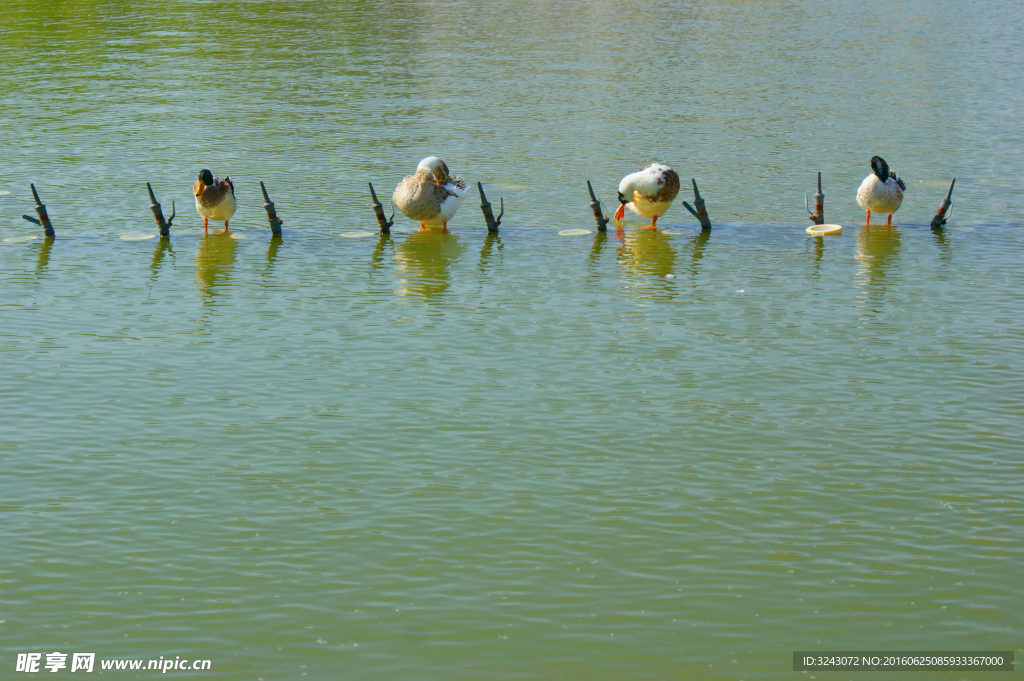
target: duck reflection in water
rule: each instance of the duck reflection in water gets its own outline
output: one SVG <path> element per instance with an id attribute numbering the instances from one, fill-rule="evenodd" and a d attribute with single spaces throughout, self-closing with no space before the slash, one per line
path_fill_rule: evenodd
<path id="1" fill-rule="evenodd" d="M 395 248 L 395 258 L 402 273 L 400 295 L 418 295 L 429 298 L 442 294 L 450 287 L 450 267 L 462 254 L 465 248 L 457 236 L 447 231 L 429 229 L 412 233 Z"/>
<path id="2" fill-rule="evenodd" d="M 230 233 L 215 233 L 199 237 L 195 259 L 197 284 L 200 292 L 207 298 L 207 302 L 211 302 L 218 289 L 226 286 L 234 263 L 235 250 L 237 243 Z"/>
<path id="3" fill-rule="evenodd" d="M 858 274 L 863 275 L 863 282 L 870 299 L 880 299 L 885 290 L 886 279 L 893 265 L 897 260 L 900 247 L 900 234 L 896 226 L 878 225 L 866 225 L 859 230 L 856 236 L 857 259 L 860 264 Z"/>
<path id="4" fill-rule="evenodd" d="M 615 236 L 621 242 L 618 251 L 618 261 L 627 271 L 639 275 L 654 276 L 665 280 L 665 275 L 675 273 L 676 252 L 671 243 L 671 237 L 660 230 L 650 229 L 636 229 L 627 234 L 622 232 Z"/>

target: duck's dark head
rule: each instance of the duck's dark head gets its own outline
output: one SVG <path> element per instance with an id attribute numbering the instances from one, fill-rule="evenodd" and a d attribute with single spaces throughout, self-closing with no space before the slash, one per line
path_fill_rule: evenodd
<path id="1" fill-rule="evenodd" d="M 208 186 L 213 184 L 213 175 L 208 169 L 204 169 L 199 172 L 198 176 L 198 180 L 202 182 L 204 185 Z"/>
<path id="2" fill-rule="evenodd" d="M 885 160 L 878 156 L 874 156 L 871 160 L 871 166 L 875 174 L 883 183 L 886 182 L 889 177 L 890 170 L 888 165 Z"/>

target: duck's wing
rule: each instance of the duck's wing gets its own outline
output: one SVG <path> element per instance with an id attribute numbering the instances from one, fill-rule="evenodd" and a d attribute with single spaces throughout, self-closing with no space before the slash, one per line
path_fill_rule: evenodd
<path id="1" fill-rule="evenodd" d="M 674 200 L 679 191 L 680 185 L 678 174 L 671 168 L 658 164 L 653 164 L 635 174 L 634 185 L 634 191 L 651 201 L 660 203 Z"/>
<path id="2" fill-rule="evenodd" d="M 235 192 L 233 183 L 230 179 L 230 178 L 226 176 L 224 180 L 224 182 L 226 182 L 230 189 L 232 196 L 234 196 Z"/>

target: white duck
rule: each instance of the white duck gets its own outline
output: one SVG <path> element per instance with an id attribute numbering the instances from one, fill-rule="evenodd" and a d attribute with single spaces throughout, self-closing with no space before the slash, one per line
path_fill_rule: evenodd
<path id="1" fill-rule="evenodd" d="M 204 168 L 198 175 L 198 179 L 193 188 L 194 190 L 197 212 L 204 218 L 204 233 L 207 232 L 208 219 L 224 220 L 225 231 L 228 231 L 228 219 L 236 212 L 237 204 L 234 194 L 234 188 L 229 176 L 222 179 L 213 176 L 210 170 Z"/>
<path id="2" fill-rule="evenodd" d="M 626 208 L 630 209 L 633 213 L 652 220 L 651 226 L 656 228 L 656 219 L 666 211 L 679 192 L 680 183 L 678 174 L 668 166 L 653 162 L 642 170 L 626 176 L 620 181 L 618 192 L 619 206 L 614 215 L 615 220 L 622 220 Z"/>
<path id="3" fill-rule="evenodd" d="M 404 215 L 419 222 L 421 229 L 425 229 L 428 225 L 441 225 L 445 230 L 449 220 L 453 217 L 468 192 L 465 181 L 459 176 L 451 176 L 445 163 L 437 156 L 427 156 L 418 165 L 415 174 L 405 177 L 396 188 L 393 194 L 393 199 L 396 206 Z"/>
<path id="4" fill-rule="evenodd" d="M 871 166 L 874 172 L 867 176 L 860 186 L 857 195 L 857 204 L 866 211 L 866 224 L 870 222 L 871 212 L 888 214 L 887 224 L 891 225 L 892 215 L 901 205 L 906 184 L 895 171 L 891 171 L 885 160 L 878 156 L 874 156 L 871 160 Z"/>

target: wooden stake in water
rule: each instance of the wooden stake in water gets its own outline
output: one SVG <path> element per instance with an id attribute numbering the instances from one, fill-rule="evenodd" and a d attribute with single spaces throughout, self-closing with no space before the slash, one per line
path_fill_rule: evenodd
<path id="1" fill-rule="evenodd" d="M 390 218 L 385 218 L 383 208 L 378 199 L 373 188 L 372 183 L 368 183 L 372 199 L 372 205 L 381 234 L 390 235 L 390 228 L 393 224 L 394 210 Z"/>
<path id="2" fill-rule="evenodd" d="M 500 222 L 504 212 L 503 201 L 501 197 L 500 212 L 496 219 L 493 214 L 491 204 L 488 202 L 482 187 L 482 183 L 478 182 L 478 189 L 482 200 L 481 207 L 488 229 L 488 233 L 497 233 Z"/>
<path id="3" fill-rule="evenodd" d="M 264 206 L 273 236 L 281 236 L 281 226 L 284 222 L 277 215 L 274 203 L 270 199 L 264 184 L 261 180 L 260 183 L 261 190 L 265 200 Z"/>
<path id="4" fill-rule="evenodd" d="M 955 178 L 953 178 L 947 192 L 936 213 L 931 222 L 931 227 L 935 229 L 939 228 L 946 224 L 946 214 L 952 204 L 951 196 L 955 182 Z"/>
<path id="5" fill-rule="evenodd" d="M 695 198 L 694 203 L 696 210 L 683 200 L 683 205 L 692 215 L 698 219 L 703 230 L 710 231 L 712 228 L 705 206 L 705 202 L 700 195 L 694 178 L 691 178 Z"/>
<path id="6" fill-rule="evenodd" d="M 609 222 L 609 218 L 602 213 L 601 205 L 596 196 L 589 180 L 587 180 L 587 186 L 591 198 L 590 207 L 593 213 L 598 232 L 605 232 L 607 229 L 607 223 Z"/>
<path id="7" fill-rule="evenodd" d="M 55 237 L 55 233 L 46 210 L 46 206 L 42 204 L 34 184 L 30 184 L 31 189 L 35 202 L 35 209 L 38 215 L 38 219 L 27 215 L 23 215 L 24 219 L 37 225 L 41 225 L 44 229 L 45 238 L 51 239 Z"/>
<path id="8" fill-rule="evenodd" d="M 173 219 L 176 215 L 174 203 L 172 199 L 172 214 L 170 218 L 165 220 L 162 213 L 161 204 L 156 199 L 150 183 L 147 182 L 147 188 L 151 201 L 151 210 L 158 225 L 161 238 L 169 237 L 169 232 Z"/>
<path id="9" fill-rule="evenodd" d="M 817 186 L 817 192 L 814 196 L 815 209 L 812 213 L 807 206 L 807 198 L 805 193 L 805 209 L 810 213 L 810 218 L 815 225 L 819 225 L 824 224 L 824 197 L 821 186 L 821 173 L 818 171 Z"/>

